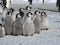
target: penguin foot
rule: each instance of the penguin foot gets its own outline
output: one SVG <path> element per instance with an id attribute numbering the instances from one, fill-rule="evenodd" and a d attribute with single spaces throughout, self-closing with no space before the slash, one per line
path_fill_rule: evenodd
<path id="1" fill-rule="evenodd" d="M 24 36 L 28 36 L 26 33 Z"/>
<path id="2" fill-rule="evenodd" d="M 40 34 L 40 32 L 37 32 L 37 34 Z"/>
<path id="3" fill-rule="evenodd" d="M 46 28 L 46 32 L 48 29 L 49 28 Z"/>
<path id="4" fill-rule="evenodd" d="M 33 34 L 30 35 L 33 36 Z"/>
<path id="5" fill-rule="evenodd" d="M 41 32 L 43 30 L 46 30 L 47 32 L 48 28 L 44 28 L 42 30 L 41 28 Z"/>
<path id="6" fill-rule="evenodd" d="M 20 34 L 23 35 L 23 34 L 24 33 Z"/>

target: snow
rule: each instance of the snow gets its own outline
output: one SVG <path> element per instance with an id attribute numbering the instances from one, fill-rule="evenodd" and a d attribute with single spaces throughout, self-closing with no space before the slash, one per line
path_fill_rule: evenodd
<path id="1" fill-rule="evenodd" d="M 19 0 L 15 1 L 17 0 L 12 0 L 12 4 L 29 4 L 28 1 L 29 0 Z M 44 0 L 33 0 L 33 4 L 41 4 L 43 1 Z M 45 0 L 45 4 L 48 3 L 56 3 L 57 0 Z"/>
<path id="2" fill-rule="evenodd" d="M 14 0 L 12 2 L 12 4 L 29 4 L 28 1 L 24 0 L 16 0 L 18 1 Z"/>

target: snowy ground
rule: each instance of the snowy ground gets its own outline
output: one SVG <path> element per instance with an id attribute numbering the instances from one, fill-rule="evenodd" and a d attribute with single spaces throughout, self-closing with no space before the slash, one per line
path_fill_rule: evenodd
<path id="1" fill-rule="evenodd" d="M 21 36 L 11 36 L 9 35 L 2 38 L 0 38 L 0 45 L 60 45 L 60 12 L 56 12 L 46 11 L 47 15 L 48 14 L 50 25 L 50 27 L 48 31 L 43 30 L 43 32 L 42 30 L 40 34 L 34 34 L 34 36 L 26 36 L 28 37 L 23 36 L 19 35 Z M 57 10 L 56 7 L 55 9 Z M 17 9 L 18 9 L 18 8 L 17 7 Z"/>
<path id="2" fill-rule="evenodd" d="M 18 1 L 14 0 L 11 0 L 11 3 L 14 4 L 29 4 L 28 1 L 29 0 L 16 0 Z M 50 3 L 56 3 L 57 0 L 44 0 L 45 3 L 45 4 Z M 40 4 L 44 1 L 43 0 L 33 0 L 33 4 Z"/>

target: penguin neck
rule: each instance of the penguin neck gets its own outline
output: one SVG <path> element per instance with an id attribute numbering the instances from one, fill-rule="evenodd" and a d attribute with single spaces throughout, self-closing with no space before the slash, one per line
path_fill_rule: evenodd
<path id="1" fill-rule="evenodd" d="M 29 17 L 28 16 L 27 21 L 31 21 L 31 17 Z"/>
<path id="2" fill-rule="evenodd" d="M 40 17 L 40 15 L 36 15 L 36 17 Z"/>
<path id="3" fill-rule="evenodd" d="M 11 14 L 5 16 L 8 18 L 12 18 Z"/>

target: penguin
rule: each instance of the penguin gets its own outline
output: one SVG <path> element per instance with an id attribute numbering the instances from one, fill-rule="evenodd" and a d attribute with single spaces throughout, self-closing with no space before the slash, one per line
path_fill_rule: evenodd
<path id="1" fill-rule="evenodd" d="M 1 23 L 0 25 L 0 37 L 4 37 L 5 35 L 5 31 L 3 26 L 2 25 Z"/>
<path id="2" fill-rule="evenodd" d="M 14 21 L 13 30 L 13 35 L 16 36 L 24 34 L 23 33 L 23 27 L 22 29 L 23 26 L 21 22 L 21 17 L 19 13 L 17 13 L 16 16 L 16 20 Z"/>
<path id="3" fill-rule="evenodd" d="M 12 15 L 10 10 L 8 10 L 7 14 L 6 12 L 5 24 L 4 26 L 5 28 L 6 35 L 12 35 L 12 31 L 13 25 Z"/>
<path id="4" fill-rule="evenodd" d="M 49 22 L 47 14 L 43 11 L 42 10 L 41 17 L 42 20 L 41 21 L 42 23 L 41 30 L 48 30 L 49 28 Z"/>
<path id="5" fill-rule="evenodd" d="M 31 21 L 31 17 L 32 13 L 30 12 L 29 12 L 25 15 L 27 15 L 27 19 L 25 21 L 23 25 L 23 35 L 26 36 L 33 36 L 34 32 L 35 32 L 35 28 L 32 20 Z"/>
<path id="6" fill-rule="evenodd" d="M 41 12 L 38 10 L 37 9 L 34 13 L 36 17 L 34 21 L 35 30 L 35 34 L 36 33 L 40 34 L 41 24 L 41 20 L 40 16 Z"/>

